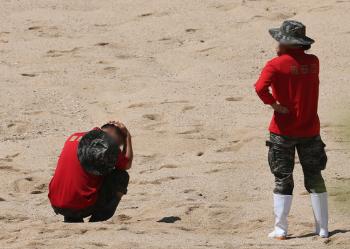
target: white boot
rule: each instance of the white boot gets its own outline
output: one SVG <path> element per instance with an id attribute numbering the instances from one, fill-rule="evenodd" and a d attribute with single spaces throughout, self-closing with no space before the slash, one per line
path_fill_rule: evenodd
<path id="1" fill-rule="evenodd" d="M 288 223 L 287 218 L 291 208 L 292 200 L 292 195 L 286 195 L 274 194 L 274 206 L 275 222 L 275 226 L 274 231 L 271 232 L 267 237 L 281 239 L 286 239 L 287 235 Z"/>
<path id="2" fill-rule="evenodd" d="M 311 201 L 313 209 L 314 216 L 315 218 L 316 234 L 323 238 L 327 238 L 329 234 L 328 231 L 328 196 L 327 192 L 323 192 L 325 193 L 312 193 L 310 194 L 311 198 Z"/>

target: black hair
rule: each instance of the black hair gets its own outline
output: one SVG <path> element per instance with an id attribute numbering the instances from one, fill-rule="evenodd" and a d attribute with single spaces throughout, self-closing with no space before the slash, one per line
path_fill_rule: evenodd
<path id="1" fill-rule="evenodd" d="M 295 45 L 291 47 L 301 49 L 305 51 L 310 49 L 311 47 L 311 45 Z"/>
<path id="2" fill-rule="evenodd" d="M 310 49 L 311 47 L 311 45 L 301 45 L 301 49 L 303 49 L 305 51 Z"/>
<path id="3" fill-rule="evenodd" d="M 83 136 L 79 143 L 77 153 L 78 158 L 80 163 L 84 170 L 91 174 L 96 175 L 106 175 L 114 169 L 117 162 L 118 154 L 119 153 L 118 146 L 114 139 L 105 132 L 101 130 L 92 130 Z"/>

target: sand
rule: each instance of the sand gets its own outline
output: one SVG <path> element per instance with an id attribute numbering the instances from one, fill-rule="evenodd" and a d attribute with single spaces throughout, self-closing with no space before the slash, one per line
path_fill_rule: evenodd
<path id="1" fill-rule="evenodd" d="M 350 248 L 350 213 L 348 208 L 350 172 L 348 168 L 350 157 L 349 111 L 350 99 L 349 69 L 350 65 L 350 1 L 342 0 L 303 1 L 265 0 L 228 1 L 94 0 L 57 1 L 49 0 L 1 0 L 0 16 L 0 192 L 0 248 L 153 248 L 227 248 Z M 300 163 L 296 163 L 295 176 L 296 185 L 293 205 L 290 216 L 290 240 L 281 242 L 268 239 L 267 234 L 273 225 L 272 204 L 273 179 L 267 164 L 267 150 L 264 145 L 271 112 L 257 97 L 252 87 L 266 61 L 274 56 L 275 43 L 266 32 L 268 28 L 280 26 L 281 21 L 289 18 L 300 20 L 308 26 L 307 33 L 317 41 L 311 52 L 319 56 L 321 63 L 320 117 L 322 122 L 322 136 L 327 145 L 329 163 L 324 174 L 330 191 L 330 229 L 333 235 L 327 240 L 313 236 L 313 218 L 309 197 L 304 191 Z M 54 215 L 47 198 L 47 187 L 64 141 L 73 132 L 86 130 L 112 119 L 118 119 L 125 122 L 133 136 L 135 155 L 128 195 L 122 201 L 117 214 L 110 221 L 94 224 L 63 224 L 62 217 Z M 166 220 L 174 223 L 156 222 L 170 216 Z"/>

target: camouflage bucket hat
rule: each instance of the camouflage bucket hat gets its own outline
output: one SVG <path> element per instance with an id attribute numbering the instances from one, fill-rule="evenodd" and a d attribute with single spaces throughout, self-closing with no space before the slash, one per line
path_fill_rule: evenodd
<path id="1" fill-rule="evenodd" d="M 91 174 L 100 176 L 105 175 L 112 171 L 115 167 L 119 151 L 118 146 L 114 140 L 108 134 L 101 130 L 92 130 L 83 136 L 80 142 L 79 142 L 77 155 L 81 165 L 87 172 Z"/>
<path id="2" fill-rule="evenodd" d="M 283 22 L 282 26 L 279 28 L 274 28 L 269 30 L 270 35 L 281 44 L 292 45 L 310 45 L 315 42 L 314 41 L 314 40 L 306 36 L 306 27 L 301 22 L 290 20 L 288 20 Z"/>

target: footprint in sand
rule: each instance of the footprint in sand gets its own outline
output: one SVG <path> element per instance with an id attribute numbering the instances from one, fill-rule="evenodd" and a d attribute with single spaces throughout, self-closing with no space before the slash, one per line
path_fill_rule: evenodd
<path id="1" fill-rule="evenodd" d="M 184 193 L 190 193 L 195 192 L 195 189 L 187 189 L 182 192 Z"/>
<path id="2" fill-rule="evenodd" d="M 9 32 L 0 32 L 0 43 L 8 43 L 7 35 L 11 33 Z"/>
<path id="3" fill-rule="evenodd" d="M 175 45 L 180 46 L 184 45 L 185 40 L 183 40 L 176 38 L 168 37 L 164 37 L 158 40 L 158 41 L 162 42 L 167 45 Z"/>
<path id="4" fill-rule="evenodd" d="M 196 125 L 193 125 L 194 128 L 187 130 L 177 132 L 177 134 L 182 135 L 187 135 L 196 134 L 200 133 L 203 129 L 203 126 L 200 124 Z"/>
<path id="5" fill-rule="evenodd" d="M 158 168 L 152 168 L 145 170 L 140 171 L 139 173 L 141 174 L 148 173 L 152 173 L 156 171 L 158 171 L 162 169 L 169 169 L 178 168 L 178 166 L 170 164 L 166 164 L 168 165 L 164 165 Z"/>
<path id="6" fill-rule="evenodd" d="M 205 174 L 211 174 L 221 172 L 232 168 L 219 168 L 221 169 L 216 169 L 210 170 L 205 172 Z"/>
<path id="7" fill-rule="evenodd" d="M 243 146 L 243 144 L 238 144 L 234 146 L 230 146 L 218 149 L 218 150 L 215 151 L 219 153 L 226 152 L 235 152 L 240 150 Z"/>
<path id="8" fill-rule="evenodd" d="M 21 153 L 14 153 L 16 154 L 8 155 L 4 158 L 0 158 L 0 162 L 12 162 L 14 158 L 18 157 L 20 154 Z"/>
<path id="9" fill-rule="evenodd" d="M 108 247 L 108 244 L 107 244 L 100 242 L 89 242 L 88 245 L 98 247 L 98 248 L 103 247 Z"/>
<path id="10" fill-rule="evenodd" d="M 10 141 L 22 140 L 26 137 L 24 136 L 28 136 L 28 131 L 31 130 L 31 125 L 33 125 L 29 122 L 20 120 L 10 120 L 8 125 L 9 127 L 8 132 L 10 133 L 6 138 L 5 136 L 1 138 L 1 140 Z"/>
<path id="11" fill-rule="evenodd" d="M 49 57 L 60 57 L 65 55 L 76 56 L 77 56 L 77 51 L 78 53 L 81 48 L 79 47 L 75 47 L 69 50 L 50 50 L 46 52 L 46 56 Z"/>
<path id="12" fill-rule="evenodd" d="M 234 102 L 243 100 L 243 98 L 241 97 L 228 97 L 224 100 L 231 102 Z"/>
<path id="13" fill-rule="evenodd" d="M 104 27 L 108 26 L 108 24 L 94 24 L 95 27 Z"/>
<path id="14" fill-rule="evenodd" d="M 97 46 L 106 46 L 110 44 L 111 43 L 105 42 L 100 42 L 94 45 Z"/>
<path id="15" fill-rule="evenodd" d="M 195 230 L 187 227 L 179 226 L 181 227 L 175 227 L 178 229 L 183 231 L 188 232 L 194 231 Z"/>
<path id="16" fill-rule="evenodd" d="M 154 162 L 157 158 L 158 160 L 159 155 L 157 154 L 152 154 L 148 155 L 137 155 L 137 157 L 140 161 L 138 162 L 141 164 L 148 164 Z"/>
<path id="17" fill-rule="evenodd" d="M 189 101 L 185 100 L 165 100 L 159 103 L 162 104 L 178 104 L 185 103 L 189 103 Z"/>
<path id="18" fill-rule="evenodd" d="M 118 221 L 122 223 L 128 223 L 126 222 L 130 220 L 133 218 L 129 216 L 124 214 L 121 214 L 117 216 Z"/>
<path id="19" fill-rule="evenodd" d="M 97 72 L 101 75 L 107 76 L 105 75 L 108 75 L 115 74 L 118 69 L 117 67 L 109 66 L 107 67 L 105 67 L 101 70 Z"/>
<path id="20" fill-rule="evenodd" d="M 13 182 L 13 188 L 16 193 L 25 193 L 36 194 L 40 194 L 45 192 L 47 188 L 47 184 L 45 183 L 40 183 L 41 180 L 40 179 L 35 177 L 30 176 L 24 178 L 18 179 Z"/>
<path id="21" fill-rule="evenodd" d="M 257 136 L 248 136 L 241 139 L 235 140 L 230 141 L 228 146 L 220 149 L 216 150 L 216 152 L 234 152 L 238 151 L 244 146 L 250 142 L 254 140 L 260 138 Z"/>
<path id="22" fill-rule="evenodd" d="M 221 11 L 229 11 L 234 9 L 240 5 L 237 3 L 230 3 L 228 4 L 216 4 L 210 7 Z"/>
<path id="23" fill-rule="evenodd" d="M 138 57 L 136 55 L 128 54 L 121 54 L 114 56 L 119 59 L 124 60 L 136 58 Z"/>
<path id="24" fill-rule="evenodd" d="M 195 129 L 183 131 L 184 132 L 179 132 L 176 134 L 184 135 L 195 134 L 200 132 L 202 130 L 198 128 L 195 128 Z"/>
<path id="25" fill-rule="evenodd" d="M 22 215 L 19 215 L 3 214 L 1 215 L 0 216 L 0 221 L 4 221 L 9 223 L 13 223 L 25 221 L 29 219 L 30 218 Z"/>
<path id="26" fill-rule="evenodd" d="M 112 67 L 111 66 L 103 68 L 104 71 L 109 72 L 114 72 L 118 69 L 116 67 Z"/>
<path id="27" fill-rule="evenodd" d="M 192 110 L 196 107 L 194 106 L 186 106 L 182 108 L 182 112 L 184 113 L 188 111 Z"/>
<path id="28" fill-rule="evenodd" d="M 165 182 L 172 181 L 178 179 L 179 179 L 179 177 L 169 176 L 171 177 L 166 177 L 154 180 L 148 181 L 141 181 L 140 180 L 139 185 L 145 185 L 149 184 L 156 185 L 160 185 Z"/>
<path id="29" fill-rule="evenodd" d="M 184 31 L 187 33 L 196 33 L 194 32 L 198 31 L 198 29 L 192 28 L 188 28 Z"/>
<path id="30" fill-rule="evenodd" d="M 46 244 L 41 242 L 33 241 L 29 242 L 28 242 L 25 247 L 26 248 L 33 249 L 42 248 L 46 246 Z"/>
<path id="31" fill-rule="evenodd" d="M 129 105 L 127 108 L 133 109 L 136 108 L 145 108 L 152 107 L 153 105 L 152 103 L 148 102 L 149 103 L 145 102 L 143 103 L 137 103 Z"/>
<path id="32" fill-rule="evenodd" d="M 206 48 L 198 50 L 196 51 L 200 53 L 207 52 L 216 48 L 218 47 L 209 47 L 207 48 Z"/>
<path id="33" fill-rule="evenodd" d="M 0 32 L 0 38 L 5 37 L 11 33 L 6 31 L 1 31 L 3 32 Z"/>
<path id="34" fill-rule="evenodd" d="M 34 190 L 33 190 L 29 193 L 34 194 L 38 194 L 45 193 L 48 186 L 46 183 L 38 183 L 40 184 L 36 184 L 34 187 Z"/>
<path id="35" fill-rule="evenodd" d="M 200 205 L 195 205 L 188 207 L 186 211 L 185 212 L 186 216 L 187 215 L 191 214 L 194 210 L 200 208 Z"/>
<path id="36" fill-rule="evenodd" d="M 32 26 L 28 28 L 28 31 L 35 32 L 36 35 L 40 37 L 54 38 L 61 37 L 62 35 L 58 28 L 59 27 L 53 26 Z"/>
<path id="37" fill-rule="evenodd" d="M 144 113 L 143 118 L 153 121 L 157 121 L 161 120 L 161 116 L 157 114 L 145 114 Z"/>
<path id="38" fill-rule="evenodd" d="M 326 6 L 322 6 L 309 9 L 308 12 L 322 12 L 330 10 L 334 8 L 333 6 L 329 5 L 324 5 Z"/>
<path id="39" fill-rule="evenodd" d="M 0 158 L 0 162 L 11 162 L 14 160 L 8 156 L 4 157 L 6 158 Z"/>
<path id="40" fill-rule="evenodd" d="M 23 73 L 20 75 L 27 77 L 34 77 L 37 75 L 33 73 Z"/>
<path id="41" fill-rule="evenodd" d="M 20 170 L 15 168 L 12 166 L 4 165 L 0 165 L 0 172 L 4 172 L 2 171 L 9 172 L 19 172 Z"/>
<path id="42" fill-rule="evenodd" d="M 286 13 L 277 13 L 273 14 L 268 18 L 271 20 L 277 21 L 278 20 L 286 20 L 293 17 L 298 13 L 294 12 L 288 12 Z"/>
<path id="43" fill-rule="evenodd" d="M 147 13 L 143 13 L 137 16 L 139 18 L 152 17 L 150 16 L 160 17 L 165 16 L 170 14 L 167 12 L 154 12 L 156 13 L 150 12 L 145 12 Z"/>
<path id="44" fill-rule="evenodd" d="M 36 110 L 38 111 L 32 110 L 34 111 L 23 112 L 24 115 L 36 115 L 44 113 L 42 112 L 44 111 Z"/>
<path id="45" fill-rule="evenodd" d="M 148 17 L 153 15 L 153 13 L 144 13 L 142 14 L 141 14 L 137 17 Z"/>
<path id="46" fill-rule="evenodd" d="M 205 154 L 204 153 L 204 152 L 199 152 L 195 155 L 197 156 L 200 157 Z"/>
<path id="47" fill-rule="evenodd" d="M 263 227 L 266 220 L 265 218 L 259 218 L 261 219 L 249 220 L 245 221 L 247 222 L 242 222 L 234 224 L 233 224 L 229 227 L 231 228 L 235 231 L 243 231 L 241 230 L 248 231 L 252 231 Z"/>
<path id="48" fill-rule="evenodd" d="M 164 169 L 171 169 L 178 168 L 178 166 L 171 164 L 167 164 L 162 166 L 159 168 L 159 170 Z"/>

